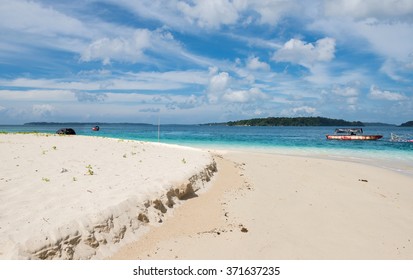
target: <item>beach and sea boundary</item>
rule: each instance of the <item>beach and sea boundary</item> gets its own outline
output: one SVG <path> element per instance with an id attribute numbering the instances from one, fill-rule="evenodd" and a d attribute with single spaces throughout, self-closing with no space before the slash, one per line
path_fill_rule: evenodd
<path id="1" fill-rule="evenodd" d="M 270 151 L 220 148 L 214 149 L 203 149 L 111 138 L 76 136 L 61 136 L 45 134 L 7 134 L 0 135 L 0 145 L 2 153 L 0 187 L 2 195 L 1 235 L 1 259 L 80 259 L 211 260 L 223 259 L 234 260 L 332 260 L 413 260 L 412 178 L 409 165 L 402 170 L 392 170 L 369 158 L 325 157 L 321 154 L 301 153 L 286 154 L 275 149 Z"/>

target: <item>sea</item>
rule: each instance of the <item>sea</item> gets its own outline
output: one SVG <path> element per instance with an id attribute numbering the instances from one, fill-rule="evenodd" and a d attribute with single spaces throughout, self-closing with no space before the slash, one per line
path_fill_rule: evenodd
<path id="1" fill-rule="evenodd" d="M 100 131 L 92 131 L 93 124 L 76 123 L 72 124 L 52 124 L 42 123 L 40 124 L 10 125 L 0 125 L 0 132 L 28 132 L 55 133 L 59 129 L 65 127 L 73 128 L 77 135 L 82 135 L 117 138 L 128 140 L 133 140 L 164 143 L 194 147 L 213 150 L 246 150 L 261 153 L 271 153 L 293 155 L 301 155 L 359 162 L 380 166 L 413 176 L 413 142 L 391 142 L 391 133 L 407 138 L 413 139 L 413 127 L 383 126 L 363 126 L 364 134 L 378 134 L 383 135 L 382 139 L 375 141 L 349 141 L 327 140 L 324 135 L 334 133 L 335 127 L 290 127 L 286 126 L 268 127 L 211 125 L 181 125 L 163 124 L 159 125 L 143 124 L 99 124 Z"/>

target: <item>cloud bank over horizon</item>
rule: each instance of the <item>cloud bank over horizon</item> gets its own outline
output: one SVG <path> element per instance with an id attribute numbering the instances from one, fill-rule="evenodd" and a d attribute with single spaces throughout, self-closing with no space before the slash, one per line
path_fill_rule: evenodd
<path id="1" fill-rule="evenodd" d="M 61 2 L 49 0 L 2 0 L 0 4 L 0 30 L 2 37 L 0 44 L 0 124 L 16 124 L 33 121 L 157 122 L 159 115 L 165 123 L 204 123 L 273 116 L 316 116 L 376 122 L 401 123 L 413 119 L 413 2 L 408 0 L 384 0 L 379 2 L 371 0 L 294 0 L 290 1 L 274 0 L 140 0 L 101 0 Z"/>

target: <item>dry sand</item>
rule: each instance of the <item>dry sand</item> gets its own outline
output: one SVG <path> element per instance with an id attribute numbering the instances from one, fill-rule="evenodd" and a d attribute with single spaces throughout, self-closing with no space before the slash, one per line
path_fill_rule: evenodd
<path id="1" fill-rule="evenodd" d="M 413 177 L 383 168 L 349 161 L 253 152 L 229 151 L 215 151 L 213 160 L 211 153 L 202 150 L 162 144 L 78 136 L 55 136 L 2 134 L 0 138 L 0 259 L 105 259 L 356 259 L 413 259 Z M 215 170 L 215 161 L 218 171 L 207 184 Z"/>
<path id="2" fill-rule="evenodd" d="M 210 153 L 196 149 L 161 144 L 93 137 L 32 134 L 0 134 L 0 259 L 84 259 L 95 258 L 100 259 L 112 254 L 123 242 L 134 240 L 147 229 L 146 223 L 160 223 L 171 213 L 175 206 L 205 187 L 215 171 L 215 165 Z"/>
<path id="3" fill-rule="evenodd" d="M 377 167 L 351 162 L 305 157 L 268 154 L 235 152 L 223 152 L 223 158 L 217 158 L 218 174 L 213 185 L 206 194 L 189 201 L 175 212 L 173 217 L 160 227 L 154 227 L 140 240 L 125 247 L 111 258 L 116 259 L 327 259 L 413 259 L 413 177 Z"/>

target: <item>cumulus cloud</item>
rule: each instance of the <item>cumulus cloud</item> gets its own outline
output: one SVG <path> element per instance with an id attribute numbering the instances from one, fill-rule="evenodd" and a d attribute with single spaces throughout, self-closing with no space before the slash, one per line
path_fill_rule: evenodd
<path id="1" fill-rule="evenodd" d="M 102 60 L 103 64 L 109 64 L 113 60 L 134 63 L 138 62 L 143 56 L 143 51 L 151 46 L 151 31 L 144 29 L 137 29 L 131 37 L 127 38 L 122 37 L 110 39 L 111 38 L 102 38 L 91 43 L 82 54 L 81 60 L 86 62 L 94 60 Z"/>
<path id="2" fill-rule="evenodd" d="M 373 85 L 370 88 L 370 92 L 369 94 L 370 98 L 375 99 L 393 101 L 401 101 L 406 100 L 406 96 L 402 94 L 397 92 L 393 92 L 379 89 L 377 86 Z"/>
<path id="3" fill-rule="evenodd" d="M 208 87 L 207 92 L 207 96 L 210 103 L 216 103 L 225 92 L 228 89 L 230 78 L 229 74 L 226 72 L 221 72 L 211 77 Z"/>
<path id="4" fill-rule="evenodd" d="M 260 61 L 258 57 L 250 57 L 247 62 L 247 68 L 251 70 L 259 70 L 266 71 L 270 70 L 270 65 L 264 62 Z"/>
<path id="5" fill-rule="evenodd" d="M 226 72 L 221 72 L 211 77 L 207 91 L 207 96 L 209 103 L 215 104 L 219 101 L 239 103 L 245 103 L 263 99 L 267 98 L 267 95 L 260 90 L 259 88 L 253 87 L 249 89 L 231 89 L 231 79 L 230 75 Z"/>
<path id="6" fill-rule="evenodd" d="M 232 91 L 230 90 L 224 93 L 223 98 L 223 100 L 230 102 L 242 103 L 251 102 L 258 100 L 267 98 L 267 96 L 263 93 L 262 93 L 260 89 L 256 88 L 251 88 L 253 89 L 246 90 L 242 90 Z"/>
<path id="7" fill-rule="evenodd" d="M 316 41 L 314 46 L 312 43 L 307 43 L 298 39 L 292 39 L 285 43 L 283 47 L 274 53 L 272 59 L 278 62 L 288 62 L 301 65 L 305 67 L 310 68 L 317 62 L 326 62 L 330 61 L 334 58 L 335 48 L 335 39 L 327 37 Z"/>

